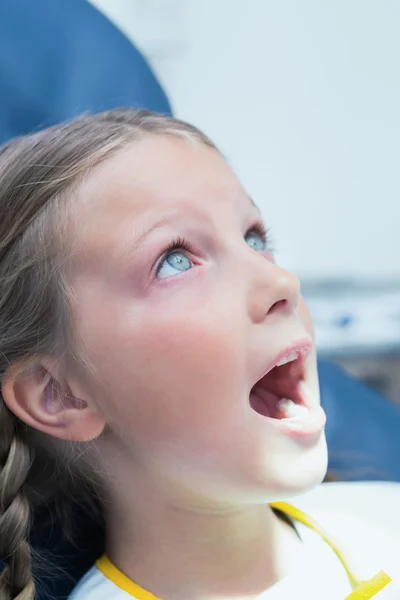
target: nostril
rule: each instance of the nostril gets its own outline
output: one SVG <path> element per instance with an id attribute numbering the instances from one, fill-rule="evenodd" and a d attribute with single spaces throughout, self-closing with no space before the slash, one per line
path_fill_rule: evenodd
<path id="1" fill-rule="evenodd" d="M 274 303 L 270 308 L 268 312 L 268 314 L 272 314 L 276 313 L 281 312 L 287 308 L 288 301 L 285 298 Z"/>

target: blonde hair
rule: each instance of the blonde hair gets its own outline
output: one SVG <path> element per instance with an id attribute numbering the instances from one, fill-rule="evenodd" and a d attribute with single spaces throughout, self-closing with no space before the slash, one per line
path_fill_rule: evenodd
<path id="1" fill-rule="evenodd" d="M 142 110 L 116 109 L 104 113 L 82 116 L 70 122 L 10 141 L 0 149 L 0 384 L 11 364 L 42 354 L 61 356 L 67 352 L 73 352 L 73 328 L 68 309 L 69 290 L 65 271 L 68 255 L 68 247 L 65 227 L 73 193 L 86 175 L 121 149 L 147 135 L 168 135 L 200 142 L 214 148 L 212 142 L 197 129 L 184 122 Z M 28 538 L 32 502 L 47 494 L 41 474 L 34 457 L 46 447 L 47 440 L 19 421 L 7 407 L 0 393 L 0 558 L 5 565 L 0 575 L 0 600 L 33 600 L 35 588 L 32 573 L 30 548 Z"/>

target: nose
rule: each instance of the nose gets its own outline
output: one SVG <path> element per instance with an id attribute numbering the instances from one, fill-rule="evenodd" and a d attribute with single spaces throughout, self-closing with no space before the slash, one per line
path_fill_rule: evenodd
<path id="1" fill-rule="evenodd" d="M 279 314 L 290 314 L 294 312 L 299 304 L 300 296 L 300 283 L 298 278 L 292 273 L 269 260 L 265 256 L 256 253 L 252 253 L 252 261 L 251 278 L 249 288 L 249 312 L 252 322 L 257 323 L 264 321 L 267 317 Z"/>

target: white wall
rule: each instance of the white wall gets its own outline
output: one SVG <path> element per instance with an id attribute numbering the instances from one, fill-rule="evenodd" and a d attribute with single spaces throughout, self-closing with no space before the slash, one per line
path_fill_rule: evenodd
<path id="1" fill-rule="evenodd" d="M 337 0 L 329 2 L 314 0 L 174 0 L 91 0 L 113 18 L 138 44 L 149 57 L 172 99 L 176 114 L 200 126 L 219 144 L 262 209 L 267 223 L 273 227 L 280 261 L 303 275 L 324 276 L 400 277 L 400 70 L 400 2 L 396 0 Z"/>

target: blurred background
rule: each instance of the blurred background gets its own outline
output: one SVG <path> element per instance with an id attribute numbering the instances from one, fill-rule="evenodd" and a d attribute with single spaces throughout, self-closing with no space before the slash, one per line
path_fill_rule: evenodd
<path id="1" fill-rule="evenodd" d="M 279 262 L 299 274 L 315 321 L 320 355 L 333 359 L 395 400 L 400 400 L 400 137 L 400 3 L 396 0 L 341 0 L 330 2 L 286 0 L 281 2 L 259 0 L 127 0 L 92 0 L 145 54 L 166 91 L 176 115 L 200 126 L 219 145 L 264 213 L 266 222 L 271 228 Z"/>

